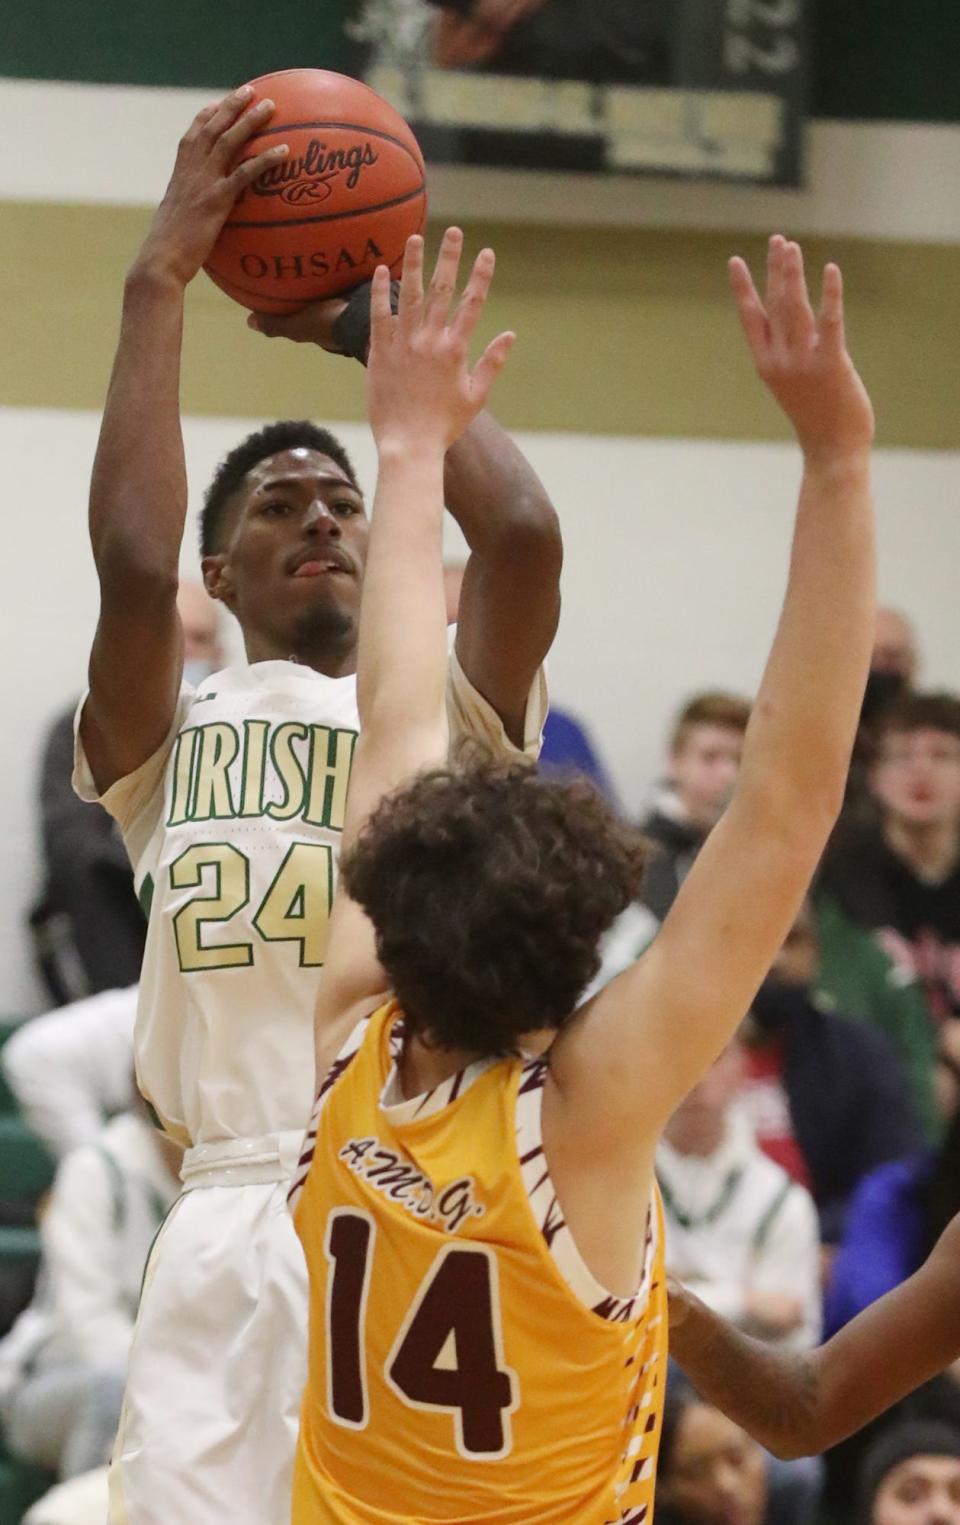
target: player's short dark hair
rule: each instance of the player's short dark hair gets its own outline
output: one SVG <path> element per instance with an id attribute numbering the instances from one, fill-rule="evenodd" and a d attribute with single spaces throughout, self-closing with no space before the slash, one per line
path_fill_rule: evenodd
<path id="1" fill-rule="evenodd" d="M 542 778 L 528 763 L 519 762 L 430 771 L 382 802 L 341 864 L 345 885 L 374 923 L 379 958 L 410 1027 L 433 1045 L 497 1056 L 516 1052 L 521 1034 L 563 1026 L 599 965 L 598 941 L 616 917 L 639 893 L 647 846 L 637 829 L 621 821 L 587 779 L 560 781 Z"/>
<path id="2" fill-rule="evenodd" d="M 269 424 L 249 435 L 230 451 L 219 464 L 205 495 L 200 518 L 200 548 L 202 557 L 220 550 L 221 531 L 227 505 L 253 467 L 263 460 L 286 450 L 307 448 L 329 457 L 341 468 L 359 492 L 359 486 L 354 469 L 346 450 L 332 433 L 308 420 L 283 420 Z"/>
<path id="3" fill-rule="evenodd" d="M 692 696 L 674 720 L 670 740 L 671 753 L 678 753 L 688 740 L 692 730 L 699 725 L 711 725 L 743 734 L 746 730 L 752 709 L 749 701 L 737 695 L 723 691 L 708 691 Z"/>
<path id="4" fill-rule="evenodd" d="M 890 736 L 928 729 L 941 731 L 960 738 L 960 697 L 948 691 L 906 692 L 884 708 L 878 721 L 877 748 Z"/>

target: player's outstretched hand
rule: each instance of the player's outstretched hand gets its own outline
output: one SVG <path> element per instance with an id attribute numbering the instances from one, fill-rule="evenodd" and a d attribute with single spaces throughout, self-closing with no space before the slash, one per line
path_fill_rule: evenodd
<path id="1" fill-rule="evenodd" d="M 382 265 L 375 273 L 371 303 L 371 341 L 367 375 L 368 413 L 373 434 L 381 451 L 387 442 L 403 447 L 426 440 L 450 446 L 484 406 L 495 379 L 503 367 L 515 336 L 506 331 L 492 341 L 471 371 L 468 346 L 484 308 L 494 269 L 493 250 L 482 249 L 451 317 L 464 235 L 454 227 L 445 233 L 428 291 L 423 290 L 423 239 L 411 236 L 406 245 L 397 315 L 391 314 L 389 272 Z"/>
<path id="2" fill-rule="evenodd" d="M 765 301 L 760 298 L 746 263 L 740 257 L 730 260 L 730 279 L 740 318 L 758 373 L 794 426 L 799 441 L 807 456 L 848 454 L 869 448 L 874 434 L 874 415 L 869 397 L 848 353 L 845 342 L 842 276 L 835 263 L 824 266 L 820 312 L 815 315 L 808 295 L 801 248 L 777 234 L 769 242 Z"/>
<path id="3" fill-rule="evenodd" d="M 247 142 L 267 122 L 275 109 L 273 101 L 263 100 L 247 110 L 254 91 L 245 85 L 220 101 L 201 110 L 181 139 L 172 176 L 136 262 L 139 266 L 166 275 L 184 285 L 194 278 L 209 254 L 238 196 L 257 176 L 287 153 L 287 144 L 278 144 L 249 159 L 237 162 Z"/>

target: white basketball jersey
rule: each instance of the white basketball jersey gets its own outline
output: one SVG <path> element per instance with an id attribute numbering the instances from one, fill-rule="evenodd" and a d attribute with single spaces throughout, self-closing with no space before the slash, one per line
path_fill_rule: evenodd
<path id="1" fill-rule="evenodd" d="M 225 670 L 206 679 L 196 692 L 183 686 L 172 731 L 154 758 L 110 789 L 100 802 L 118 819 L 133 865 L 137 891 L 149 918 L 136 1028 L 137 1073 L 141 1088 L 170 1133 L 188 1145 L 301 1129 L 309 1116 L 314 1092 L 313 1013 L 324 951 L 352 757 L 359 726 L 355 676 L 334 679 L 290 661 L 269 661 Z M 472 734 L 500 752 L 515 751 L 491 707 L 469 684 L 452 653 L 448 694 L 452 746 Z M 547 704 L 542 674 L 530 694 L 524 751 L 536 755 Z M 84 798 L 97 798 L 78 740 L 75 785 Z"/>

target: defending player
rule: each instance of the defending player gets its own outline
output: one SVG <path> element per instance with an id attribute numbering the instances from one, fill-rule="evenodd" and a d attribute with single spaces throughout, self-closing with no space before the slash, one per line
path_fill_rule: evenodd
<path id="1" fill-rule="evenodd" d="M 243 145 L 270 113 L 239 92 L 201 113 L 181 142 L 171 184 L 127 280 L 121 333 L 93 477 L 89 520 L 102 601 L 80 726 L 79 782 L 87 797 L 99 797 L 120 822 L 150 918 L 136 1037 L 139 1082 L 171 1134 L 186 1145 L 183 1194 L 160 1237 L 148 1270 L 111 1481 L 113 1520 L 156 1525 L 281 1525 L 288 1513 L 295 1438 L 306 1362 L 306 1268 L 284 1202 L 313 1097 L 313 1012 L 358 717 L 355 672 L 357 619 L 369 527 L 349 460 L 333 436 L 306 424 L 275 425 L 238 447 L 215 477 L 203 514 L 204 579 L 240 621 L 250 664 L 213 675 L 195 692 L 181 685 L 181 634 L 174 601 L 187 495 L 177 402 L 185 285 L 197 273 L 238 193 L 270 155 L 236 166 Z M 536 750 L 546 702 L 538 668 L 553 635 L 558 609 L 559 539 L 555 515 L 534 473 L 489 416 L 483 416 L 446 459 L 445 494 L 472 547 L 447 691 L 455 733 L 478 735 L 501 754 Z"/>
<path id="2" fill-rule="evenodd" d="M 367 400 L 381 464 L 359 640 L 361 726 L 345 831 L 345 854 L 317 1014 L 317 1073 L 324 1079 L 293 1200 L 311 1276 L 310 1364 L 294 1485 L 294 1525 L 410 1525 L 417 1521 L 607 1525 L 645 1520 L 651 1507 L 666 1341 L 660 1219 L 653 1184 L 654 1147 L 662 1124 L 729 1038 L 791 923 L 839 808 L 870 654 L 874 596 L 873 519 L 869 478 L 872 407 L 845 351 L 839 271 L 827 266 L 820 318 L 809 309 L 799 247 L 771 240 L 765 312 L 742 261 L 732 263 L 733 288 L 757 367 L 797 429 L 805 464 L 786 602 L 748 731 L 737 789 L 649 951 L 575 1014 L 576 996 L 596 967 L 598 937 L 634 892 L 643 861 L 639 841 L 586 787 L 545 783 L 524 766 L 493 766 L 456 774 L 440 766 L 445 755 L 443 601 L 439 566 L 442 452 L 480 404 L 509 340 L 495 340 L 471 376 L 465 350 L 493 269 L 489 251 L 480 258 L 450 325 L 445 326 L 460 240 L 447 234 L 429 294 L 422 298 L 420 243 L 408 245 L 398 317 L 389 316 L 385 271 L 378 274 Z"/>
<path id="3" fill-rule="evenodd" d="M 705 1398 L 720 1408 L 771 1451 L 785 1458 L 818 1454 L 835 1445 L 960 1358 L 960 1219 L 953 1218 L 923 1266 L 909 1279 L 863 1311 L 821 1347 L 807 1352 L 784 1352 L 746 1336 L 710 1310 L 683 1287 L 671 1288 L 670 1313 L 673 1352 Z"/>

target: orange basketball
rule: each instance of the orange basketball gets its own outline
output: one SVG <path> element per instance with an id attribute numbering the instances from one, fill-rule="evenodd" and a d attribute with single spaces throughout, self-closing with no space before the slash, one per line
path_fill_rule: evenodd
<path id="1" fill-rule="evenodd" d="M 297 68 L 253 79 L 254 101 L 270 97 L 277 107 L 263 131 L 248 141 L 246 158 L 278 142 L 289 144 L 289 153 L 279 164 L 268 167 L 238 199 L 205 265 L 206 272 L 228 295 L 247 308 L 270 312 L 293 312 L 307 302 L 339 294 L 372 277 L 378 263 L 399 271 L 406 239 L 424 227 L 427 205 L 424 161 L 409 125 L 385 100 L 363 83 L 330 71 Z"/>

